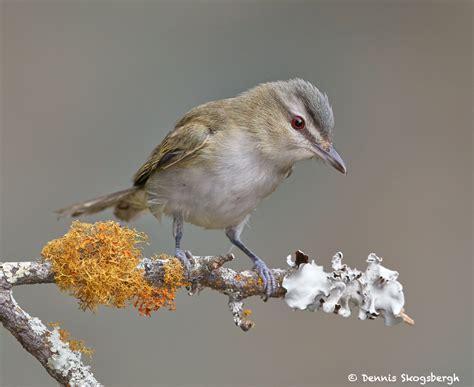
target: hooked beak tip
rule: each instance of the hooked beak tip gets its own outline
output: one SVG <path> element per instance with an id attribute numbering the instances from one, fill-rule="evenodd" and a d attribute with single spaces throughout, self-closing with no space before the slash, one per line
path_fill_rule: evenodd
<path id="1" fill-rule="evenodd" d="M 347 170 L 345 166 L 341 168 L 335 167 L 335 168 L 344 175 L 347 175 Z"/>
<path id="2" fill-rule="evenodd" d="M 344 175 L 347 175 L 347 170 L 345 166 L 346 165 L 337 164 L 330 162 L 333 167 Z"/>
<path id="3" fill-rule="evenodd" d="M 347 169 L 343 160 L 341 157 L 333 147 L 332 147 L 326 152 L 324 152 L 324 159 L 328 162 L 337 170 L 342 173 L 342 174 L 347 175 Z"/>

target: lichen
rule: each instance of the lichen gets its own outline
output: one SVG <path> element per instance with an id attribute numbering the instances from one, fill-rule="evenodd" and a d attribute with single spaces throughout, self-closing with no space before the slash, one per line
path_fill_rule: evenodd
<path id="1" fill-rule="evenodd" d="M 189 283 L 185 281 L 183 266 L 178 259 L 161 254 L 160 259 L 167 259 L 167 264 L 165 264 L 163 268 L 164 272 L 163 279 L 163 284 L 159 287 L 152 286 L 146 282 L 142 286 L 137 295 L 134 305 L 139 311 L 141 315 L 150 317 L 152 312 L 164 307 L 168 308 L 170 310 L 175 310 L 175 295 L 178 288 L 189 285 Z"/>
<path id="2" fill-rule="evenodd" d="M 79 304 L 82 309 L 95 310 L 98 305 L 107 305 L 122 308 L 128 305 L 135 305 L 141 314 L 149 316 L 152 312 L 164 307 L 175 309 L 174 299 L 176 289 L 186 284 L 184 280 L 183 269 L 179 261 L 171 258 L 165 268 L 164 282 L 162 287 L 151 286 L 144 277 L 144 268 L 138 268 L 141 256 L 141 249 L 137 246 L 146 241 L 146 235 L 133 229 L 122 227 L 117 223 L 112 221 L 90 224 L 74 221 L 66 235 L 50 242 L 43 248 L 42 253 L 43 258 L 52 263 L 52 268 L 55 274 L 55 282 L 60 289 L 68 292 L 79 300 Z"/>
<path id="3" fill-rule="evenodd" d="M 62 340 L 60 332 L 58 328 L 54 328 L 47 337 L 49 348 L 52 353 L 47 362 L 48 367 L 60 373 L 63 377 L 67 377 L 69 381 L 69 385 L 72 387 L 100 386 L 90 371 L 90 366 L 84 366 L 81 361 L 81 353 L 72 351 L 67 343 Z"/>
<path id="4" fill-rule="evenodd" d="M 29 317 L 28 323 L 33 332 L 37 335 L 41 335 L 45 333 L 47 330 L 46 326 L 45 326 L 39 318 L 29 316 L 25 311 L 26 316 Z"/>
<path id="5" fill-rule="evenodd" d="M 327 296 L 329 293 L 330 285 L 327 279 L 328 274 L 324 272 L 322 266 L 318 266 L 313 260 L 311 263 L 301 265 L 300 268 L 291 275 L 284 278 L 282 286 L 287 290 L 285 298 L 286 302 L 291 308 L 304 309 L 313 304 L 314 300 L 321 296 Z"/>
<path id="6" fill-rule="evenodd" d="M 56 329 L 59 333 L 60 339 L 64 342 L 69 344 L 69 347 L 72 351 L 79 352 L 89 357 L 92 357 L 94 350 L 91 348 L 86 346 L 84 340 L 70 339 L 70 334 L 67 330 L 60 328 L 59 322 L 51 322 L 49 325 L 54 329 Z"/>
<path id="7" fill-rule="evenodd" d="M 386 325 L 391 326 L 403 320 L 409 323 L 414 323 L 403 311 L 404 297 L 402 285 L 398 281 L 398 273 L 388 269 L 381 265 L 382 259 L 371 253 L 367 259 L 368 265 L 365 272 L 350 268 L 341 262 L 343 255 L 339 252 L 332 259 L 333 272 L 327 273 L 313 261 L 302 264 L 283 279 L 282 285 L 286 290 L 285 301 L 292 308 L 311 311 L 322 310 L 327 313 L 334 313 L 347 317 L 351 314 L 351 307 L 356 305 L 359 309 L 359 319 L 372 319 L 380 315 L 383 316 Z M 288 265 L 293 268 L 297 266 L 291 260 L 287 258 Z"/>
<path id="8" fill-rule="evenodd" d="M 7 262 L 0 265 L 3 272 L 8 282 L 12 284 L 16 283 L 17 281 L 30 273 L 31 263 L 29 262 L 23 262 L 9 263 Z"/>

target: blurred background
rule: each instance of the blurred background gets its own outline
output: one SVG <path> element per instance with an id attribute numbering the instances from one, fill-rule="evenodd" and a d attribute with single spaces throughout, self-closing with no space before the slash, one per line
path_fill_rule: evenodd
<path id="1" fill-rule="evenodd" d="M 13 261 L 37 258 L 45 242 L 65 234 L 71 222 L 67 219 L 57 220 L 53 210 L 75 202 L 128 187 L 133 174 L 180 116 L 196 104 L 232 96 L 261 82 L 301 76 L 328 94 L 336 115 L 335 144 L 350 170 L 346 177 L 317 162 L 300 163 L 291 177 L 257 209 L 243 235 L 245 242 L 274 267 L 285 267 L 285 256 L 300 248 L 328 269 L 332 255 L 341 249 L 348 265 L 364 270 L 366 257 L 372 251 L 385 258 L 384 265 L 398 271 L 405 291 L 407 312 L 417 321 L 415 326 L 384 327 L 382 320 L 364 321 L 319 313 L 293 312 L 280 300 L 249 300 L 256 327 L 246 334 L 234 326 L 224 296 L 207 290 L 198 296 L 178 295 L 176 312 L 160 311 L 149 318 L 139 317 L 135 309 L 100 308 L 96 314 L 79 311 L 76 301 L 51 285 L 15 288 L 15 296 L 25 309 L 45 322 L 56 321 L 96 350 L 91 363 L 97 379 L 110 386 L 348 386 L 347 374 L 397 375 L 456 374 L 462 379 L 458 386 L 472 386 L 472 252 L 472 2 L 265 2 L 187 2 L 2 1 L 1 9 L 2 76 L 1 189 L 1 259 Z M 0 386 L 45 386 L 56 385 L 36 361 L 2 328 Z M 206 231 L 187 225 L 183 245 L 197 254 L 219 254 L 231 247 L 222 231 Z M 159 223 L 149 214 L 131 224 L 151 237 L 144 253 L 173 252 L 170 220 Z M 250 261 L 240 253 L 230 266 L 239 269 L 250 268 Z M 90 222 L 112 218 L 111 212 L 83 219 Z"/>

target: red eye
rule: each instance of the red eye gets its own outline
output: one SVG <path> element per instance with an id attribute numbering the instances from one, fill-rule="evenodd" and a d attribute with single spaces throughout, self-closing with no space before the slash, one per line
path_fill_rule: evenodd
<path id="1" fill-rule="evenodd" d="M 301 130 L 305 128 L 305 123 L 304 119 L 300 116 L 294 116 L 291 122 L 291 125 L 293 129 L 297 130 Z"/>

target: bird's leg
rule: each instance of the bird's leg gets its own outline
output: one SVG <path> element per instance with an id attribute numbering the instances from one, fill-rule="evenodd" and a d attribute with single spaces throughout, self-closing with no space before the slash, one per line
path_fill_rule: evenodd
<path id="1" fill-rule="evenodd" d="M 181 249 L 181 241 L 183 234 L 183 218 L 181 213 L 175 213 L 173 217 L 173 235 L 175 239 L 175 255 L 182 263 L 188 273 L 190 269 L 190 262 L 188 257 L 192 255 L 189 251 L 185 251 Z"/>
<path id="2" fill-rule="evenodd" d="M 275 278 L 273 274 L 264 261 L 244 245 L 240 238 L 240 234 L 243 227 L 229 227 L 225 229 L 226 235 L 232 243 L 234 245 L 244 252 L 252 261 L 254 264 L 254 269 L 259 275 L 263 282 L 263 283 L 267 298 L 276 290 L 276 282 Z"/>

